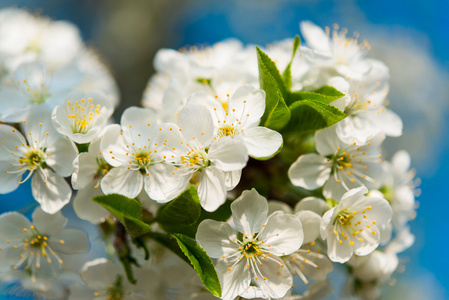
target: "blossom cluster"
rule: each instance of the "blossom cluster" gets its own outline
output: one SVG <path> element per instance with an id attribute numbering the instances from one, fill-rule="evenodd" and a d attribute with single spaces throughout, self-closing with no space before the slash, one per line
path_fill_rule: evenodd
<path id="1" fill-rule="evenodd" d="M 67 22 L 55 21 L 18 9 L 0 10 L 0 193 L 8 194 L 30 179 L 33 196 L 38 203 L 30 221 L 17 211 L 0 214 L 0 280 L 12 284 L 11 293 L 56 299 L 237 299 L 320 299 L 333 293 L 328 275 L 336 264 L 345 264 L 349 269 L 346 294 L 364 299 L 378 299 L 381 285 L 390 279 L 399 264 L 398 255 L 414 243 L 407 223 L 415 217 L 415 192 L 414 175 L 407 152 L 399 151 L 388 160 L 382 147 L 386 136 L 395 137 L 402 135 L 402 121 L 388 106 L 389 68 L 381 62 L 366 56 L 372 46 L 336 26 L 324 30 L 310 22 L 300 22 L 300 30 L 306 45 L 300 45 L 299 37 L 260 47 L 242 45 L 238 40 L 227 40 L 208 47 L 159 50 L 154 60 L 156 72 L 150 79 L 142 97 L 142 107 L 128 107 L 117 124 L 111 119 L 119 100 L 118 89 L 106 66 L 83 43 L 77 28 Z M 67 228 L 68 219 L 63 215 L 73 209 L 77 217 L 98 225 L 108 257 L 90 257 L 79 255 L 89 249 L 88 235 L 79 229 Z M 193 269 L 180 259 L 190 261 Z"/>

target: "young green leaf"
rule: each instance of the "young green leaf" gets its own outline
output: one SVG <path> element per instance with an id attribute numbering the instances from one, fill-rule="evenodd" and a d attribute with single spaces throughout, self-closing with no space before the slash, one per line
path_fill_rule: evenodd
<path id="1" fill-rule="evenodd" d="M 315 100 L 319 101 L 323 103 L 329 103 L 335 101 L 345 95 L 341 93 L 337 90 L 335 88 L 333 92 L 332 87 L 325 86 L 314 92 L 298 91 L 292 92 L 288 94 L 287 103 L 289 105 L 301 100 Z M 329 94 L 319 93 L 316 91 L 320 91 L 328 93 Z"/>
<path id="2" fill-rule="evenodd" d="M 265 126 L 274 130 L 279 130 L 281 129 L 289 122 L 291 115 L 290 111 L 282 96 L 282 94 L 278 91 L 277 93 L 278 97 L 278 101 L 276 105 L 269 115 L 268 114 L 267 119 L 265 123 Z"/>
<path id="3" fill-rule="evenodd" d="M 107 195 L 95 196 L 92 200 L 97 203 L 101 205 L 113 214 L 125 227 L 127 231 L 132 237 L 136 237 L 144 234 L 151 231 L 151 227 L 147 224 L 141 221 L 142 212 L 142 208 L 140 204 L 137 200 L 128 198 L 124 196 L 117 194 L 111 194 Z"/>
<path id="4" fill-rule="evenodd" d="M 159 209 L 156 218 L 158 223 L 164 227 L 166 225 L 171 226 L 180 227 L 184 227 L 189 226 L 193 224 L 197 221 L 201 214 L 201 208 L 196 188 L 192 185 L 182 193 L 176 198 L 163 206 Z M 174 228 L 172 227 L 172 233 Z M 177 232 L 176 230 L 173 232 Z"/>
<path id="5" fill-rule="evenodd" d="M 331 86 L 323 86 L 318 89 L 317 89 L 313 92 L 320 94 L 330 97 L 334 98 L 334 100 L 338 99 L 344 96 L 345 94 L 340 92 L 340 91 L 335 88 Z"/>
<path id="6" fill-rule="evenodd" d="M 296 35 L 293 42 L 293 50 L 291 59 L 289 63 L 283 73 L 282 77 L 283 77 L 286 89 L 289 90 L 291 89 L 292 82 L 291 73 L 291 65 L 298 48 L 300 45 L 300 39 L 298 35 Z"/>
<path id="7" fill-rule="evenodd" d="M 185 256 L 189 259 L 190 263 L 199 276 L 203 284 L 213 295 L 220 298 L 222 293 L 220 283 L 216 272 L 211 260 L 207 254 L 195 240 L 183 235 L 179 234 L 171 234 L 176 240 L 180 249 L 181 249 Z"/>
<path id="8" fill-rule="evenodd" d="M 259 72 L 259 78 L 261 89 L 265 90 L 266 96 L 266 105 L 265 112 L 261 120 L 261 124 L 265 124 L 266 120 L 276 107 L 278 102 L 278 93 L 279 91 L 284 98 L 287 92 L 281 75 L 274 62 L 263 51 L 256 47 L 257 51 L 258 58 Z"/>
<path id="9" fill-rule="evenodd" d="M 322 129 L 330 126 L 340 121 L 347 115 L 334 107 L 315 99 L 304 99 L 306 100 L 301 100 L 294 103 L 289 107 L 291 112 L 291 120 L 289 128 L 289 131 L 302 132 Z"/>

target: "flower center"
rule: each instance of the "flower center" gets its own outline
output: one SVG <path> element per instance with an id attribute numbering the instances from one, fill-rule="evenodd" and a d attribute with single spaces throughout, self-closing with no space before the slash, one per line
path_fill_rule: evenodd
<path id="1" fill-rule="evenodd" d="M 207 149 L 200 149 L 194 148 L 189 151 L 186 156 L 181 156 L 181 163 L 187 167 L 197 167 L 199 171 L 200 170 L 210 165 L 210 162 L 208 158 Z"/>
<path id="2" fill-rule="evenodd" d="M 141 168 L 145 168 L 146 166 L 150 165 L 151 161 L 151 157 L 149 152 L 147 150 L 146 152 L 136 153 L 135 157 L 135 161 Z"/>
<path id="3" fill-rule="evenodd" d="M 243 255 L 247 258 L 250 258 L 260 256 L 264 254 L 264 252 L 260 249 L 260 245 L 262 243 L 260 242 L 256 239 L 252 240 L 250 240 L 244 241 L 241 247 L 240 247 L 242 255 Z"/>
<path id="4" fill-rule="evenodd" d="M 97 104 L 97 105 L 93 104 L 91 98 L 88 98 L 88 100 L 82 99 L 79 101 L 75 101 L 75 103 L 67 102 L 68 117 L 71 121 L 71 127 L 73 133 L 77 133 L 86 134 L 92 126 L 95 119 L 99 114 L 100 116 L 100 111 L 101 105 Z"/>
<path id="5" fill-rule="evenodd" d="M 220 127 L 218 132 L 218 136 L 221 137 L 226 136 L 230 136 L 232 137 L 238 134 L 239 133 L 237 129 L 232 125 L 225 125 L 221 127 Z"/>
<path id="6" fill-rule="evenodd" d="M 24 156 L 19 159 L 19 163 L 22 165 L 26 165 L 30 167 L 30 169 L 34 169 L 40 166 L 44 163 L 45 159 L 45 158 L 41 150 L 37 149 L 33 150 L 31 150 L 27 152 Z"/>

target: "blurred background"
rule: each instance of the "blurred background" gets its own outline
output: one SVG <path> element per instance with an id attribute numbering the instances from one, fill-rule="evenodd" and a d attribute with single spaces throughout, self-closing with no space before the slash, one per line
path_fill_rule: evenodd
<path id="1" fill-rule="evenodd" d="M 234 37 L 246 43 L 263 45 L 299 34 L 299 21 L 310 20 L 321 26 L 330 26 L 335 23 L 347 28 L 350 32 L 359 31 L 361 39 L 367 39 L 373 47 L 368 56 L 384 61 L 391 68 L 391 108 L 404 120 L 404 135 L 400 138 L 389 138 L 389 155 L 400 149 L 406 149 L 412 156 L 412 162 L 421 183 L 417 218 L 411 224 L 412 233 L 417 237 L 414 246 L 401 255 L 402 259 L 399 271 L 385 289 L 383 299 L 449 299 L 449 274 L 449 260 L 444 253 L 449 244 L 449 233 L 444 228 L 448 219 L 449 205 L 447 194 L 443 189 L 448 178 L 449 160 L 448 118 L 449 114 L 449 26 L 449 1 L 389 0 L 367 1 L 343 0 L 275 0 L 230 0 L 226 1 L 210 0 L 131 0 L 56 0 L 50 1 L 0 0 L 0 8 L 12 6 L 27 8 L 33 12 L 49 16 L 54 19 L 71 21 L 80 28 L 84 41 L 101 55 L 118 82 L 122 97 L 120 105 L 115 115 L 118 120 L 124 108 L 134 105 L 139 105 L 146 82 L 154 71 L 152 64 L 155 52 L 161 48 L 180 48 L 186 45 L 209 45 L 227 38 Z M 30 197 L 30 189 L 24 188 L 7 195 L 0 195 L 0 212 L 15 210 L 25 211 L 28 204 L 35 201 L 21 201 Z"/>

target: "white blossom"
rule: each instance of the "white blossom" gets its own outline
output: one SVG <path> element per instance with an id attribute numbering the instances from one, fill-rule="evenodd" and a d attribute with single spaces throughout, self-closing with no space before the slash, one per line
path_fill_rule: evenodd
<path id="1" fill-rule="evenodd" d="M 0 170 L 1 193 L 8 193 L 16 189 L 21 184 L 33 176 L 31 185 L 34 198 L 40 203 L 43 210 L 49 213 L 55 213 L 70 201 L 71 189 L 63 178 L 71 175 L 73 168 L 72 164 L 78 153 L 76 146 L 71 141 L 57 133 L 51 124 L 50 113 L 44 106 L 33 110 L 27 118 L 23 120 L 21 127 L 25 137 L 15 128 L 4 124 L 0 125 L 1 138 L 0 143 Z M 28 174 L 22 179 L 24 173 Z"/>
<path id="2" fill-rule="evenodd" d="M 375 188 L 380 185 L 383 174 L 381 162 L 380 146 L 384 139 L 383 135 L 379 134 L 364 144 L 359 144 L 355 142 L 351 144 L 347 144 L 341 140 L 336 133 L 336 125 L 316 132 L 315 137 L 316 148 L 319 154 L 311 153 L 300 156 L 289 168 L 288 175 L 293 184 L 311 190 L 316 189 L 324 185 L 323 194 L 326 198 L 331 198 L 338 201 L 344 193 L 353 188 L 364 186 L 371 188 Z"/>
<path id="3" fill-rule="evenodd" d="M 216 268 L 222 287 L 222 299 L 229 300 L 233 299 L 238 295 L 246 297 L 282 298 L 291 287 L 292 281 L 291 275 L 280 257 L 294 252 L 302 245 L 303 235 L 301 223 L 295 216 L 277 212 L 267 218 L 268 206 L 266 200 L 254 190 L 244 191 L 241 196 L 231 204 L 232 216 L 236 231 L 229 224 L 212 220 L 205 220 L 199 225 L 196 237 L 198 242 L 211 258 L 217 258 Z"/>
<path id="4" fill-rule="evenodd" d="M 329 257 L 332 261 L 342 263 L 346 262 L 355 254 L 361 256 L 368 255 L 377 248 L 380 242 L 380 231 L 390 222 L 392 215 L 392 211 L 391 207 L 385 199 L 371 196 L 363 196 L 369 191 L 364 187 L 360 187 L 349 191 L 343 195 L 339 204 L 324 214 L 321 221 L 321 225 L 320 229 L 322 238 L 327 241 L 327 252 Z"/>
<path id="5" fill-rule="evenodd" d="M 33 224 L 24 216 L 16 212 L 10 212 L 0 215 L 0 253 L 0 260 L 2 264 L 1 270 L 19 270 L 24 269 L 30 272 L 32 276 L 39 273 L 42 267 L 43 272 L 52 276 L 58 275 L 61 271 L 61 266 L 63 262 L 60 254 L 73 254 L 83 252 L 87 250 L 89 246 L 86 234 L 79 230 L 65 228 L 68 220 L 59 212 L 52 215 L 47 214 L 39 207 L 35 209 L 32 216 Z"/>

